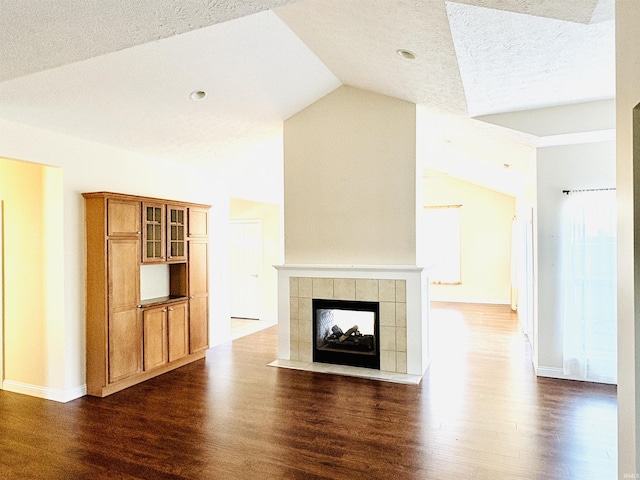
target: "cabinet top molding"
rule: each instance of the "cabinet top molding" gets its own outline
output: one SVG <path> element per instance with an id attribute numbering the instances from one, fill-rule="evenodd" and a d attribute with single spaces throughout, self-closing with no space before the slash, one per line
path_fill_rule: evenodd
<path id="1" fill-rule="evenodd" d="M 126 194 L 120 193 L 99 191 L 101 192 L 86 192 L 81 194 L 85 199 L 92 198 L 114 198 L 139 201 L 142 202 L 152 202 L 193 207 L 206 208 L 211 208 L 211 205 L 188 202 L 151 197 L 147 197 L 136 195 Z"/>

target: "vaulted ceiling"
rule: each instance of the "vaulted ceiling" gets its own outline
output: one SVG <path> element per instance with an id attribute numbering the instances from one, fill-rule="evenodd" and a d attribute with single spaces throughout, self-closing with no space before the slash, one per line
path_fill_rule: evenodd
<path id="1" fill-rule="evenodd" d="M 117 0 L 102 2 L 0 0 L 0 118 L 43 128 L 145 154 L 205 166 L 241 145 L 269 140 L 281 127 L 282 121 L 341 85 L 354 86 L 406 100 L 453 118 L 477 117 L 509 128 L 505 132 L 520 141 L 534 142 L 542 133 L 509 123 L 512 112 L 580 104 L 597 106 L 615 97 L 613 0 L 237 0 Z M 190 100 L 190 93 L 201 90 L 208 94 L 201 101 Z M 416 55 L 413 61 L 399 56 L 396 50 L 405 49 Z"/>

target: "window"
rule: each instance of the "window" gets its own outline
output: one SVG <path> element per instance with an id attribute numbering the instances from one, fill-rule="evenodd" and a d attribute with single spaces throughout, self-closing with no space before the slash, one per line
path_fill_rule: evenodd
<path id="1" fill-rule="evenodd" d="M 609 383 L 616 383 L 617 365 L 617 322 L 616 223 L 617 217 L 615 192 L 611 190 L 571 192 L 563 209 L 562 258 L 563 338 L 563 369 L 565 374 L 584 380 Z"/>
<path id="2" fill-rule="evenodd" d="M 442 284 L 461 284 L 461 244 L 460 205 L 452 205 L 454 206 L 426 207 L 424 211 L 427 265 L 431 266 L 429 273 L 431 283 Z"/>

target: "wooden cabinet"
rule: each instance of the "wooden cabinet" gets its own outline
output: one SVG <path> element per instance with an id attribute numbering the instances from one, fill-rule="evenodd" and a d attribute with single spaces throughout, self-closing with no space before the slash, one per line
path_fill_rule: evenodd
<path id="1" fill-rule="evenodd" d="M 206 241 L 192 239 L 189 243 L 189 314 L 190 318 L 189 335 L 189 349 L 191 353 L 197 352 L 208 348 L 208 282 L 206 265 L 208 265 L 208 250 Z"/>
<path id="2" fill-rule="evenodd" d="M 138 373 L 142 371 L 142 333 L 138 314 L 139 296 L 139 237 L 132 238 L 112 238 L 107 240 L 108 276 L 108 297 L 109 301 L 108 310 L 108 340 L 109 382 L 116 382 Z"/>
<path id="3" fill-rule="evenodd" d="M 168 242 L 167 246 L 168 250 L 167 259 L 171 262 L 187 260 L 187 220 L 188 216 L 186 207 L 181 206 L 167 205 L 167 236 Z"/>
<path id="4" fill-rule="evenodd" d="M 140 235 L 140 206 L 139 202 L 132 201 L 124 199 L 113 198 L 108 200 L 107 204 L 108 210 L 107 218 L 108 230 L 108 236 L 111 238 L 119 236 L 135 236 Z"/>
<path id="5" fill-rule="evenodd" d="M 144 342 L 144 370 L 147 371 L 160 366 L 164 365 L 168 362 L 167 327 L 167 307 L 146 308 L 143 312 Z"/>
<path id="6" fill-rule="evenodd" d="M 208 261 L 207 216 L 208 206 L 105 192 L 84 193 L 85 203 L 87 274 L 86 321 L 87 391 L 89 395 L 105 396 L 204 357 L 208 344 Z M 167 297 L 140 299 L 140 272 L 142 263 L 168 263 Z M 193 239 L 189 225 L 192 215 L 194 219 Z"/>
<path id="7" fill-rule="evenodd" d="M 150 203 L 144 202 L 142 205 L 143 221 L 142 254 L 142 261 L 145 263 L 153 263 L 164 262 L 166 259 L 166 216 L 164 204 Z"/>
<path id="8" fill-rule="evenodd" d="M 187 301 L 143 309 L 144 340 L 144 370 L 148 371 L 180 359 L 188 355 L 188 326 Z"/>
<path id="9" fill-rule="evenodd" d="M 188 209 L 186 206 L 170 205 L 155 203 L 142 203 L 142 210 L 143 214 L 142 263 L 149 263 L 181 262 L 187 260 L 187 213 Z"/>
<path id="10" fill-rule="evenodd" d="M 168 345 L 168 360 L 171 362 L 181 359 L 189 354 L 189 323 L 188 306 L 187 302 L 184 302 L 171 305 L 167 308 L 168 312 L 167 317 Z"/>
<path id="11" fill-rule="evenodd" d="M 189 207 L 188 223 L 188 234 L 189 238 L 208 238 L 208 209 L 195 207 Z"/>

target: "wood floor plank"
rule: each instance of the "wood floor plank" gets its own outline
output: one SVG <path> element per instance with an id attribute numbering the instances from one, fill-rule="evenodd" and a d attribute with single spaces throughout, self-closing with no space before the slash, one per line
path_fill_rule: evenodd
<path id="1" fill-rule="evenodd" d="M 535 377 L 529 348 L 519 329 L 516 316 L 507 306 L 433 303 L 432 312 L 433 362 L 419 386 L 267 367 L 276 358 L 277 326 L 208 350 L 207 358 L 102 399 L 87 397 L 63 404 L 0 391 L 0 478 L 59 479 L 361 479 L 558 479 L 577 478 L 612 479 L 617 477 L 616 387 Z"/>

